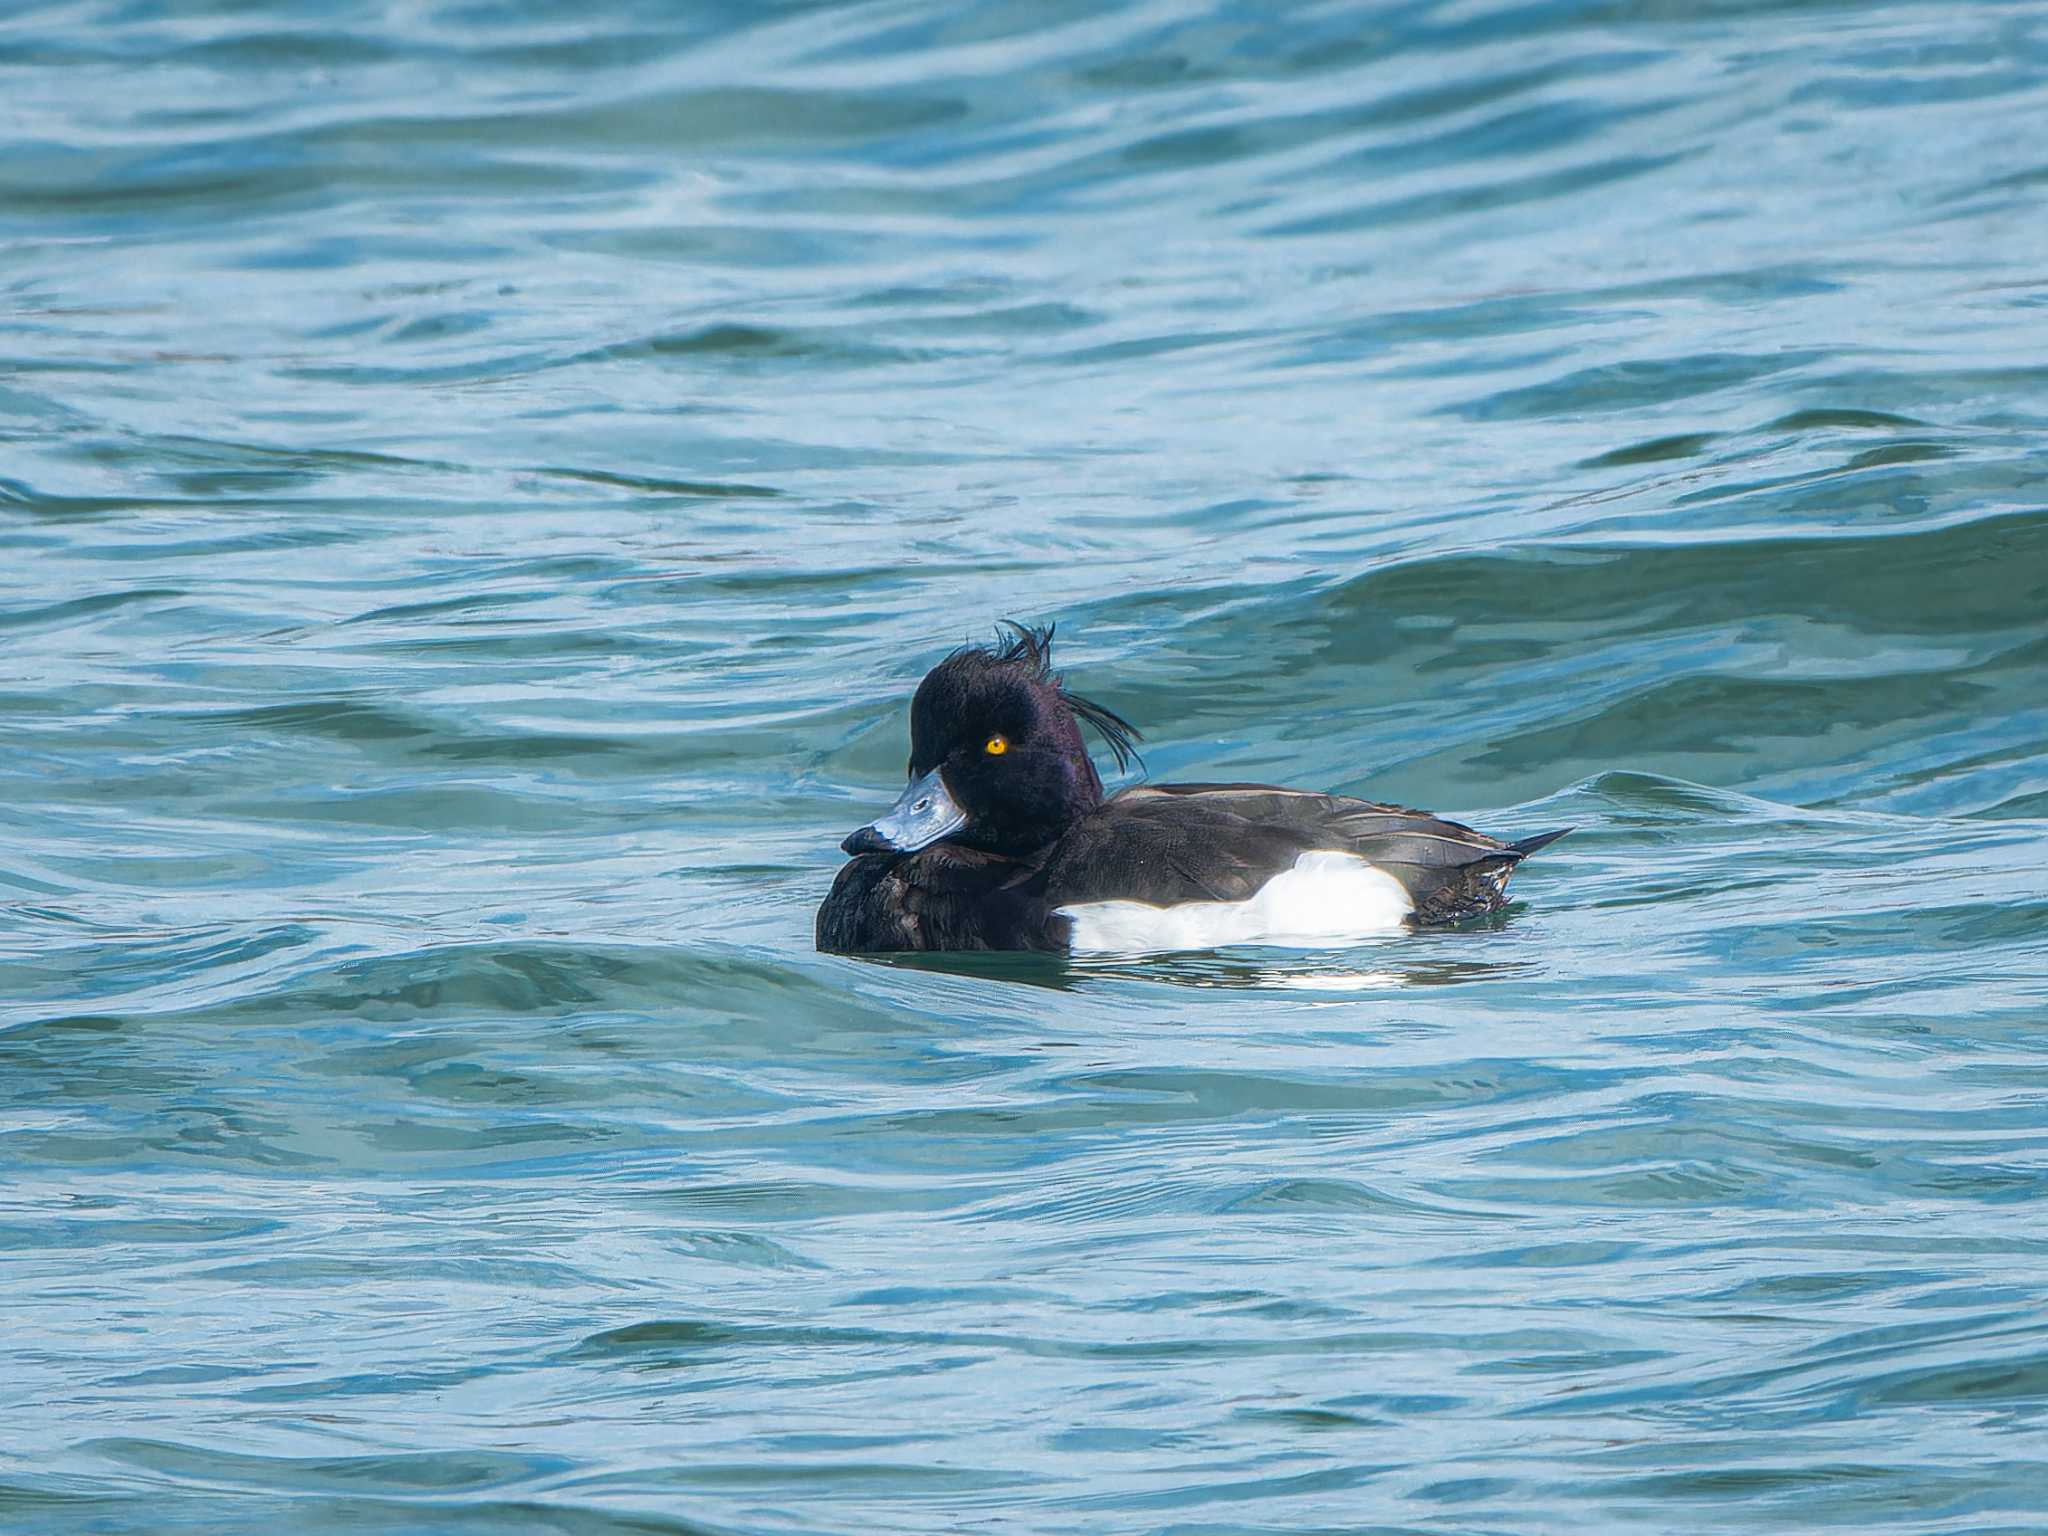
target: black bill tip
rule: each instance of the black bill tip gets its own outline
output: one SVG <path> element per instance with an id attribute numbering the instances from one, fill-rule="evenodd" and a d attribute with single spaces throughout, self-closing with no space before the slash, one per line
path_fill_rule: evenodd
<path id="1" fill-rule="evenodd" d="M 840 845 L 843 851 L 849 855 L 857 856 L 865 853 L 890 851 L 891 846 L 876 830 L 871 824 L 860 828 L 846 837 Z"/>

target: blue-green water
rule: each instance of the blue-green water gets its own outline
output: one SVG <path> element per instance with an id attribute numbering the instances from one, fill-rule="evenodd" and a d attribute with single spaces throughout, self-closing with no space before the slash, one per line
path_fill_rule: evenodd
<path id="1" fill-rule="evenodd" d="M 12 1532 L 1486 1532 L 2048 1529 L 2048 18 L 2039 4 L 1443 0 L 1362 6 L 1140 5 L 190 4 L 81 0 L 0 14 L 0 1525 Z M 934 657 L 1003 616 L 1058 621 L 1073 681 L 1146 728 L 1153 776 L 1273 779 L 1431 805 L 1508 835 L 1574 822 L 1499 923 L 1329 955 L 1256 952 L 1108 965 L 882 966 L 810 952 L 838 841 L 901 783 L 906 692 Z"/>

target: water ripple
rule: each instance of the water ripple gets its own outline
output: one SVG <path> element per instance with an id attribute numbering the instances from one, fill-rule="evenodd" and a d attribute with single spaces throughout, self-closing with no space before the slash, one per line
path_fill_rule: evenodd
<path id="1" fill-rule="evenodd" d="M 2048 27 L 2028 4 L 1541 3 L 649 6 L 186 7 L 85 0 L 0 21 L 0 637 L 0 1244 L 8 1269 L 0 1517 L 7 1530 L 629 1532 L 2034 1529 L 2048 1519 L 2044 1063 L 2048 990 L 2048 579 L 2038 109 L 2048 101 Z M 1574 823 L 1492 922 L 1319 954 L 1237 951 L 1148 962 L 945 956 L 854 963 L 813 954 L 809 921 L 845 833 L 901 786 L 904 696 L 932 658 L 1004 616 L 1057 620 L 1069 676 L 1142 726 L 1155 778 L 1272 778 L 1433 805 L 1506 833 Z"/>

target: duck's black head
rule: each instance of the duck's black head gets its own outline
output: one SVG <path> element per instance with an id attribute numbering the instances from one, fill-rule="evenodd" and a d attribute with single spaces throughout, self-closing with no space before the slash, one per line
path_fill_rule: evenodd
<path id="1" fill-rule="evenodd" d="M 1079 721 L 1084 718 L 1102 734 L 1122 767 L 1129 760 L 1136 731 L 1118 716 L 1065 690 L 1051 666 L 1052 629 L 1007 625 L 1012 634 L 990 647 L 968 647 L 952 653 L 927 674 L 912 699 L 909 786 L 887 814 L 848 837 L 842 846 L 849 853 L 913 851 L 943 840 L 1018 858 L 1042 849 L 1103 802 L 1102 784 L 1083 743 Z"/>

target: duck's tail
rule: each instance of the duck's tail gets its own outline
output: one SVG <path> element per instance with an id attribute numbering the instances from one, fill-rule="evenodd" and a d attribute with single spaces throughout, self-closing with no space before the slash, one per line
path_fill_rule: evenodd
<path id="1" fill-rule="evenodd" d="M 1576 829 L 1572 826 L 1535 835 L 1508 843 L 1506 849 L 1516 862 L 1536 852 L 1560 839 Z"/>
<path id="2" fill-rule="evenodd" d="M 1413 926 L 1426 927 L 1457 921 L 1495 911 L 1505 904 L 1508 881 L 1521 860 L 1568 834 L 1574 828 L 1563 828 L 1531 836 L 1485 850 L 1465 863 L 1453 866 L 1416 867 L 1414 880 L 1405 879 L 1415 906 L 1408 919 Z"/>

